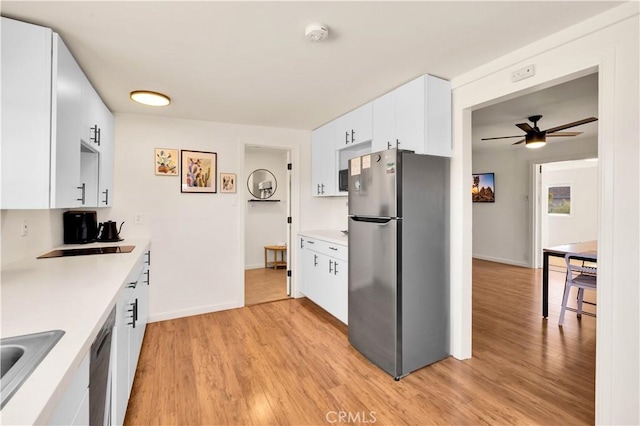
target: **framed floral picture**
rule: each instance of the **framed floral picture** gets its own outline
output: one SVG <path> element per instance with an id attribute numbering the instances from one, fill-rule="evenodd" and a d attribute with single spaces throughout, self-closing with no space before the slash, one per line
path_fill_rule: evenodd
<path id="1" fill-rule="evenodd" d="M 155 175 L 172 176 L 178 176 L 178 149 L 155 148 Z"/>
<path id="2" fill-rule="evenodd" d="M 220 183 L 221 181 L 220 192 L 223 193 L 236 193 L 236 173 L 220 173 Z"/>
<path id="3" fill-rule="evenodd" d="M 216 193 L 217 183 L 217 154 L 212 152 L 181 150 L 181 192 L 185 193 Z"/>

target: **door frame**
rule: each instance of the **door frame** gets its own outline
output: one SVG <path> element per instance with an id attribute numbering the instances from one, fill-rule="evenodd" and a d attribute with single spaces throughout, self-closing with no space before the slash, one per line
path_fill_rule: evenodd
<path id="1" fill-rule="evenodd" d="M 234 204 L 238 203 L 238 196 L 241 201 L 239 234 L 240 238 L 238 257 L 241 261 L 239 263 L 239 272 L 242 282 L 241 290 L 238 299 L 239 306 L 245 306 L 245 282 L 244 278 L 245 270 L 245 249 L 246 221 L 244 193 L 244 186 L 249 175 L 245 169 L 246 147 L 256 147 L 282 151 L 286 151 L 287 162 L 292 165 L 292 169 L 288 169 L 286 174 L 287 208 L 288 215 L 292 218 L 292 223 L 287 226 L 287 247 L 286 256 L 288 273 L 286 279 L 287 293 L 289 297 L 295 297 L 296 291 L 296 284 L 294 271 L 295 257 L 292 241 L 293 236 L 297 234 L 298 227 L 299 205 L 298 195 L 299 189 L 295 179 L 300 179 L 295 165 L 299 163 L 300 152 L 297 147 L 245 141 L 238 143 L 238 151 L 239 165 L 237 183 L 238 181 L 238 190 Z"/>
<path id="2" fill-rule="evenodd" d="M 543 212 L 546 207 L 542 182 L 542 172 L 541 167 L 548 164 L 564 162 L 583 161 L 593 157 L 581 154 L 569 159 L 554 159 L 549 161 L 539 160 L 531 164 L 532 180 L 533 186 L 532 190 L 533 198 L 533 225 L 531 238 L 532 244 L 532 268 L 542 268 L 542 251 L 544 247 L 543 240 L 543 232 L 545 229 L 543 222 Z M 601 173 L 599 164 L 596 166 L 598 175 Z"/>

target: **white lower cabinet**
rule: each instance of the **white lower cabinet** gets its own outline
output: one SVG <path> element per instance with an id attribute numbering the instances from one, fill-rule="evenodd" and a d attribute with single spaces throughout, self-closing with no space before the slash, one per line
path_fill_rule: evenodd
<path id="1" fill-rule="evenodd" d="M 115 344 L 112 353 L 111 363 L 112 367 L 112 402 L 111 423 L 115 425 L 122 425 L 124 420 L 141 348 L 148 319 L 149 265 L 151 252 L 147 251 L 143 255 L 125 283 L 117 303 L 116 320 L 113 337 Z"/>
<path id="2" fill-rule="evenodd" d="M 348 318 L 348 251 L 346 246 L 319 239 L 300 235 L 299 240 L 301 271 L 302 293 L 315 303 L 347 325 Z"/>
<path id="3" fill-rule="evenodd" d="M 53 414 L 49 420 L 48 424 L 53 425 L 89 425 L 89 386 L 90 364 L 90 352 L 88 352 L 78 368 L 62 399 Z"/>

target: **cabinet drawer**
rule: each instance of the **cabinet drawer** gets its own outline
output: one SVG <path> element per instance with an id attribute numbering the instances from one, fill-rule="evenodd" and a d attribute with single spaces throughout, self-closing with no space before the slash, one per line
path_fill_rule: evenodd
<path id="1" fill-rule="evenodd" d="M 332 257 L 345 261 L 349 260 L 348 259 L 348 247 L 346 246 L 323 240 L 302 236 L 303 244 L 304 248 Z"/>

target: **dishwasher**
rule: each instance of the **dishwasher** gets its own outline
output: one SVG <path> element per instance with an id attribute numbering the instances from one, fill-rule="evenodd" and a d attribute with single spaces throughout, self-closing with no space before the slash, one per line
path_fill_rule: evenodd
<path id="1" fill-rule="evenodd" d="M 109 424 L 110 414 L 111 391 L 110 363 L 111 345 L 116 313 L 116 308 L 114 307 L 99 332 L 91 347 L 90 366 L 89 397 L 90 426 L 101 426 Z"/>

